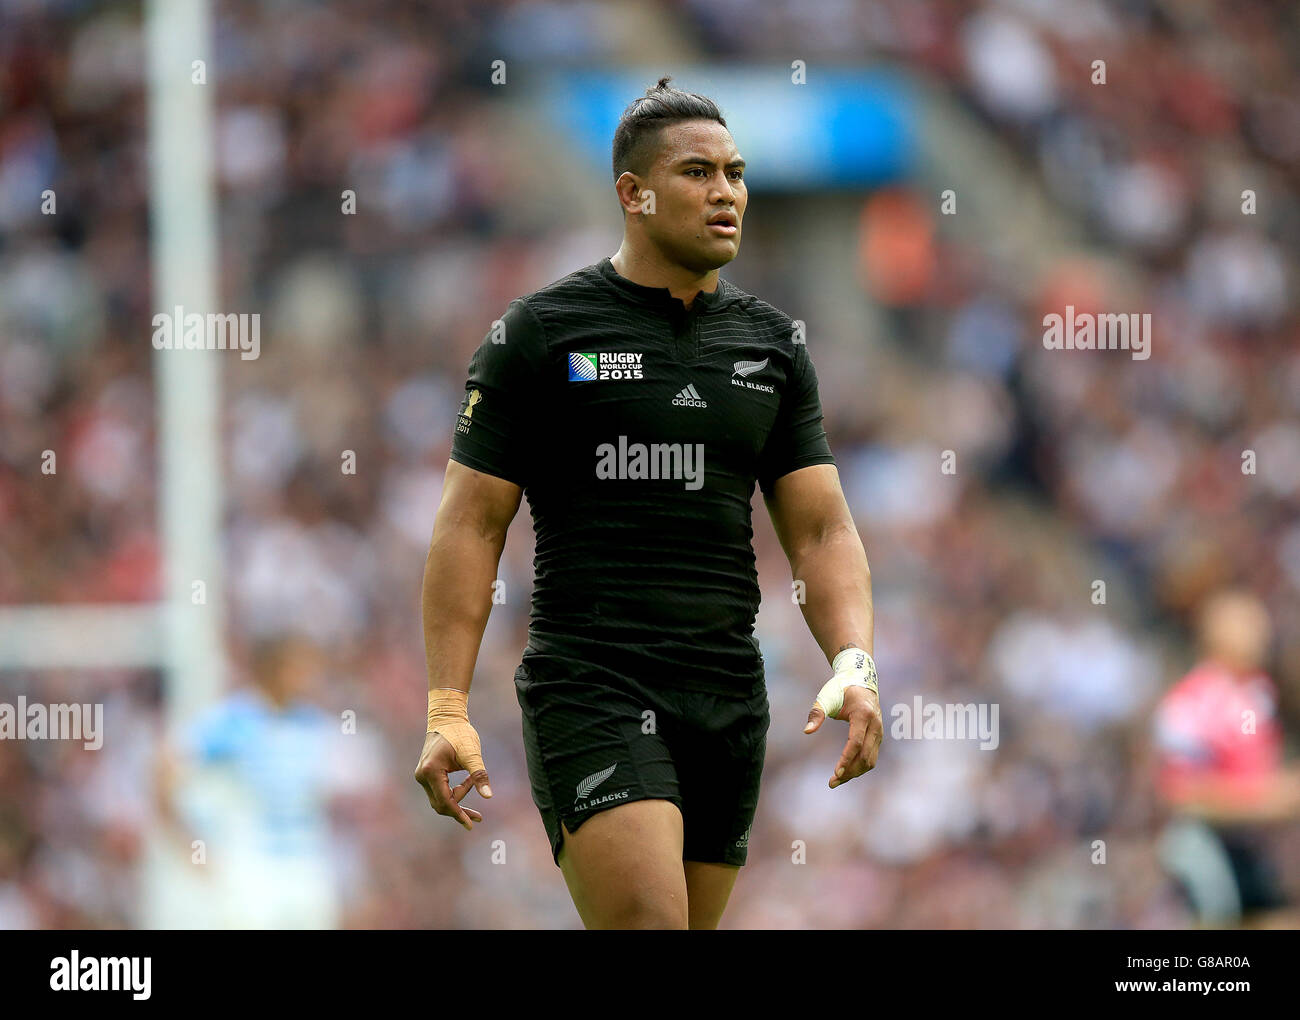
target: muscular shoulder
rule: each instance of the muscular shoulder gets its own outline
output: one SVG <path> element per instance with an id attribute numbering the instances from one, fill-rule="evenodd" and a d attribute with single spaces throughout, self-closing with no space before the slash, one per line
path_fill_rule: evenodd
<path id="1" fill-rule="evenodd" d="M 793 330 L 795 319 L 784 311 L 765 300 L 747 292 L 725 280 L 727 310 L 734 315 L 742 316 L 755 325 L 769 328 L 778 333 L 789 335 Z"/>
<path id="2" fill-rule="evenodd" d="M 595 264 L 575 271 L 535 291 L 517 298 L 511 305 L 520 305 L 542 330 L 560 325 L 572 314 L 596 311 L 615 305 Z"/>
<path id="3" fill-rule="evenodd" d="M 805 324 L 774 305 L 727 282 L 727 296 L 725 302 L 725 310 L 732 319 L 741 321 L 757 341 L 767 344 L 793 360 L 805 349 Z"/>

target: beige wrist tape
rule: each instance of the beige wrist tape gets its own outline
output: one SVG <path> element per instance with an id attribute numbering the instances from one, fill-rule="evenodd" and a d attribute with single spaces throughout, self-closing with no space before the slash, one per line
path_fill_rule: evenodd
<path id="1" fill-rule="evenodd" d="M 428 723 L 426 732 L 432 732 L 440 725 L 468 721 L 467 706 L 469 692 L 452 688 L 435 688 L 428 691 Z"/>
<path id="2" fill-rule="evenodd" d="M 824 684 L 815 701 L 822 709 L 828 718 L 837 718 L 843 706 L 844 689 L 853 686 L 863 687 L 878 695 L 878 685 L 875 665 L 870 655 L 862 649 L 854 647 L 840 652 L 831 664 L 835 674 Z"/>

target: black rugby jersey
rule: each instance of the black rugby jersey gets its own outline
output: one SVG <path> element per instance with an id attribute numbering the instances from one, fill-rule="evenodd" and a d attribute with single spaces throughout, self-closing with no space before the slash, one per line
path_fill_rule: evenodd
<path id="1" fill-rule="evenodd" d="M 536 535 L 534 587 L 525 662 L 541 657 L 576 660 L 663 687 L 718 693 L 753 693 L 763 684 L 763 663 L 753 627 L 760 599 L 752 542 L 751 502 L 756 482 L 768 493 L 777 477 L 805 466 L 834 463 L 824 431 L 815 371 L 791 317 L 722 279 L 714 293 L 698 293 L 689 310 L 665 288 L 648 288 L 620 276 L 607 258 L 513 302 L 473 356 L 452 442 L 452 460 L 522 486 L 530 506 Z"/>

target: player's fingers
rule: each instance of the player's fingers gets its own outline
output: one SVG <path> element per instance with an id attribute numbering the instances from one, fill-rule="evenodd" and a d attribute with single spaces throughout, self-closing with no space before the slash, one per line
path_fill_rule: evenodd
<path id="1" fill-rule="evenodd" d="M 439 805 L 438 796 L 436 792 L 437 780 L 439 771 L 435 765 L 429 762 L 422 760 L 415 773 L 414 777 L 424 791 L 431 807 L 436 810 Z"/>
<path id="2" fill-rule="evenodd" d="M 452 797 L 457 803 L 461 802 L 471 789 L 478 787 L 481 796 L 491 796 L 490 787 L 486 787 L 487 777 L 486 772 L 482 770 L 478 773 L 472 774 L 464 779 L 451 791 Z M 482 793 L 486 789 L 488 790 L 487 794 Z"/>
<path id="3" fill-rule="evenodd" d="M 492 795 L 487 772 L 483 763 L 477 732 L 467 722 L 450 724 L 446 732 L 436 731 L 449 744 L 453 754 L 452 771 L 466 771 L 470 775 L 457 788 L 459 795 L 452 798 L 452 806 L 460 812 L 459 802 L 467 793 L 470 786 L 477 788 L 481 796 L 489 799 Z"/>
<path id="4" fill-rule="evenodd" d="M 448 809 L 439 813 L 452 817 L 468 831 L 472 831 L 473 821 L 481 821 L 481 816 L 473 818 L 477 813 L 461 807 L 459 803 L 449 798 L 447 803 Z"/>
<path id="5" fill-rule="evenodd" d="M 434 766 L 426 770 L 419 776 L 421 784 L 425 790 L 430 806 L 439 813 L 444 813 L 450 797 L 446 770 Z"/>
<path id="6" fill-rule="evenodd" d="M 453 797 L 448 778 L 449 773 L 444 769 L 438 769 L 426 785 L 430 803 L 433 808 L 438 814 L 455 818 L 457 822 L 468 830 L 472 829 L 470 817 L 460 806 L 457 799 Z"/>
<path id="7" fill-rule="evenodd" d="M 460 803 L 474 785 L 471 778 L 468 777 L 463 780 L 451 790 L 451 797 L 456 803 Z"/>
<path id="8" fill-rule="evenodd" d="M 855 757 L 847 764 L 842 766 L 844 774 L 831 784 L 833 788 L 870 771 L 876 766 L 878 753 L 883 737 L 883 726 L 879 714 L 871 709 L 860 713 L 855 713 L 855 718 L 860 719 L 865 732 L 861 746 Z"/>
<path id="9" fill-rule="evenodd" d="M 483 769 L 477 773 L 471 774 L 459 783 L 451 792 L 452 798 L 457 804 L 461 803 L 470 790 L 477 787 L 481 796 L 491 797 L 490 789 L 487 785 L 487 774 Z"/>
<path id="10" fill-rule="evenodd" d="M 862 718 L 860 714 L 855 712 L 850 719 L 850 732 L 830 784 L 832 789 L 853 777 L 851 774 L 854 764 L 861 755 L 867 728 L 866 720 Z"/>
<path id="11" fill-rule="evenodd" d="M 869 769 L 864 758 L 858 758 L 846 769 L 843 777 L 835 781 L 833 789 L 865 774 Z"/>
<path id="12" fill-rule="evenodd" d="M 826 714 L 823 709 L 816 702 L 809 713 L 807 722 L 804 729 L 804 733 L 812 733 L 817 731 L 825 720 Z"/>
<path id="13" fill-rule="evenodd" d="M 864 754 L 867 764 L 867 772 L 876 767 L 879 752 L 883 739 L 883 722 L 878 714 L 874 713 L 868 725 L 867 737 L 864 746 Z"/>
<path id="14" fill-rule="evenodd" d="M 487 772 L 476 739 L 473 747 L 463 748 L 464 753 L 459 756 L 458 763 L 469 773 L 468 782 L 477 789 L 481 796 L 489 799 L 492 795 Z"/>

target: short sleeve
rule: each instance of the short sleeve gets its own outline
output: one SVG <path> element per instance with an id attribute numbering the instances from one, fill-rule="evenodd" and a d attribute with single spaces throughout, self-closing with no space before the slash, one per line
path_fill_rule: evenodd
<path id="1" fill-rule="evenodd" d="M 823 422 L 823 415 L 819 397 L 817 377 L 805 344 L 796 344 L 793 380 L 784 393 L 778 415 L 761 456 L 758 481 L 764 493 L 769 495 L 775 481 L 782 476 L 799 469 L 816 464 L 834 464 Z"/>
<path id="2" fill-rule="evenodd" d="M 542 324 L 523 300 L 513 300 L 500 322 L 494 325 L 471 359 L 464 395 L 458 412 L 450 458 L 471 468 L 512 482 L 522 487 L 527 486 L 531 436 L 536 433 L 535 411 L 538 394 L 545 383 L 545 342 Z"/>

